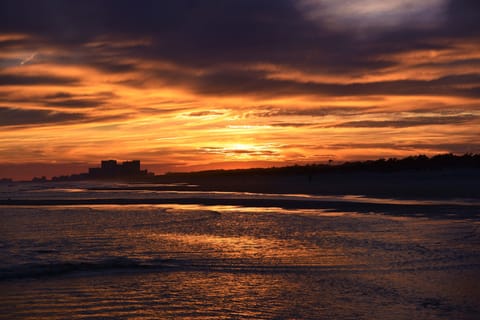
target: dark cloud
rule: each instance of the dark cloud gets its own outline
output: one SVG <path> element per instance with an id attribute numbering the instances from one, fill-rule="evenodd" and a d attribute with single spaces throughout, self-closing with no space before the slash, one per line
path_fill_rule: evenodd
<path id="1" fill-rule="evenodd" d="M 233 72 L 223 71 L 204 75 L 194 80 L 186 80 L 194 91 L 204 94 L 219 95 L 244 94 L 252 94 L 265 96 L 307 94 L 314 95 L 337 96 L 395 95 L 434 95 L 480 97 L 480 73 L 447 76 L 431 80 L 402 80 L 360 83 L 339 84 L 335 83 L 299 82 L 291 80 L 284 80 L 268 79 L 267 74 L 259 71 L 239 71 Z"/>
<path id="2" fill-rule="evenodd" d="M 351 121 L 340 123 L 332 127 L 345 127 L 368 128 L 389 127 L 400 128 L 417 126 L 432 125 L 440 125 L 461 124 L 476 120 L 478 120 L 480 117 L 470 114 L 468 115 L 446 116 L 428 116 L 408 117 L 392 120 L 378 120 L 380 121 L 373 120 Z"/>
<path id="3" fill-rule="evenodd" d="M 4 92 L 3 96 L 0 98 L 0 102 L 9 103 L 19 103 L 36 104 L 46 108 L 51 107 L 78 108 L 89 108 L 98 107 L 108 103 L 108 100 L 116 96 L 115 94 L 108 92 L 101 92 L 94 94 L 90 94 L 78 95 L 65 92 L 59 92 L 42 96 L 30 96 L 32 95 L 24 96 L 16 96 L 14 92 Z"/>
<path id="4" fill-rule="evenodd" d="M 443 152 L 450 152 L 458 154 L 467 153 L 480 153 L 480 143 L 476 141 L 467 141 L 459 143 L 447 143 L 429 144 L 421 143 L 411 144 L 411 148 L 419 149 L 420 148 L 440 151 Z"/>
<path id="5" fill-rule="evenodd" d="M 473 69 L 471 70 L 479 70 L 480 68 L 480 59 L 460 59 L 458 60 L 449 61 L 443 62 L 437 62 L 433 61 L 428 63 L 423 63 L 415 65 L 415 68 L 423 68 L 428 67 L 432 68 L 439 67 L 447 68 L 456 67 L 469 67 Z"/>
<path id="6" fill-rule="evenodd" d="M 367 43 L 355 40 L 351 35 L 328 29 L 305 18 L 294 0 L 214 0 L 206 1 L 188 0 L 166 1 L 132 1 L 120 0 L 67 2 L 59 0 L 33 1 L 20 0 L 16 1 L 3 1 L 0 5 L 0 30 L 7 32 L 25 32 L 62 45 L 76 45 L 94 40 L 101 36 L 110 36 L 114 41 L 120 38 L 151 37 L 153 42 L 149 50 L 128 47 L 123 52 L 129 55 L 155 56 L 185 64 L 201 66 L 210 66 L 212 62 L 267 61 L 283 64 L 337 70 L 357 67 L 362 69 L 385 67 L 389 62 L 371 58 L 372 52 L 387 44 L 397 43 L 396 48 L 411 46 L 414 40 L 416 48 L 421 43 L 428 43 L 424 38 L 438 38 L 448 31 L 478 33 L 478 2 L 459 0 L 451 1 L 446 22 L 434 30 L 420 33 L 413 26 L 396 34 L 389 33 L 387 37 L 374 39 Z"/>
<path id="7" fill-rule="evenodd" d="M 126 72 L 132 72 L 138 70 L 138 68 L 136 64 L 132 63 L 121 63 L 109 61 L 98 61 L 89 64 L 98 69 L 105 71 L 109 73 L 118 73 L 122 74 Z"/>
<path id="8" fill-rule="evenodd" d="M 330 115 L 350 115 L 363 114 L 372 107 L 339 107 L 335 106 L 314 108 L 301 109 L 295 108 L 285 108 L 265 107 L 259 106 L 252 109 L 261 109 L 257 111 L 252 111 L 247 113 L 245 117 L 270 117 L 293 116 L 297 116 L 320 117 Z"/>
<path id="9" fill-rule="evenodd" d="M 44 97 L 37 100 L 40 103 L 45 106 L 54 107 L 77 108 L 92 108 L 101 106 L 107 104 L 110 99 L 116 97 L 115 93 L 109 92 L 100 92 L 93 94 L 73 94 L 65 92 L 57 92 L 57 93 L 44 96 Z"/>
<path id="10" fill-rule="evenodd" d="M 387 149 L 394 148 L 398 150 L 412 150 L 413 146 L 407 146 L 400 144 L 393 145 L 392 143 L 374 143 L 352 142 L 350 143 L 343 143 L 329 144 L 328 147 L 330 149 L 367 149 L 378 148 Z"/>
<path id="11" fill-rule="evenodd" d="M 230 153 L 242 155 L 241 154 L 256 156 L 258 155 L 259 156 L 266 155 L 266 156 L 278 154 L 278 152 L 271 150 L 256 150 L 238 149 L 233 149 L 229 150 L 225 150 L 224 154 L 225 153 Z"/>
<path id="12" fill-rule="evenodd" d="M 201 76 L 154 70 L 123 82 L 124 84 L 141 86 L 150 81 L 149 76 L 175 84 L 186 85 L 201 93 L 210 94 L 239 94 L 248 93 L 264 95 L 281 94 L 360 95 L 391 94 L 407 95 L 436 94 L 479 97 L 479 88 L 454 88 L 458 84 L 465 84 L 467 80 L 460 78 L 423 81 L 408 80 L 362 84 L 299 83 L 295 81 L 271 80 L 265 72 L 245 70 L 245 66 L 266 63 L 284 66 L 312 73 L 358 75 L 371 73 L 400 63 L 386 58 L 385 54 L 405 52 L 415 49 L 437 49 L 450 48 L 452 38 L 471 40 L 480 35 L 480 15 L 479 2 L 475 0 L 450 0 L 447 8 L 446 17 L 433 27 L 425 29 L 412 24 L 394 29 L 387 29 L 373 36 L 360 38 L 353 32 L 330 29 L 321 21 L 312 21 L 299 9 L 297 0 L 188 0 L 162 1 L 106 0 L 102 1 L 19 0 L 0 2 L 0 33 L 27 33 L 38 46 L 57 46 L 74 53 L 55 58 L 57 63 L 87 64 L 107 72 L 118 73 L 138 71 L 139 66 L 130 59 L 170 62 L 179 66 L 204 70 Z M 0 83 L 11 82 L 25 84 L 42 83 L 41 78 L 15 78 L 0 79 Z M 149 39 L 144 43 L 125 45 L 118 44 L 139 39 Z M 45 77 L 43 82 L 65 83 L 59 79 Z M 100 45 L 87 45 L 100 41 Z"/>
<path id="13" fill-rule="evenodd" d="M 27 85 L 31 86 L 38 85 L 75 85 L 78 81 L 77 79 L 70 77 L 57 76 L 43 75 L 20 75 L 0 74 L 0 86 L 21 85 Z"/>
<path id="14" fill-rule="evenodd" d="M 334 144 L 328 145 L 329 149 L 377 149 L 381 148 L 384 149 L 388 149 L 393 148 L 397 150 L 411 151 L 415 151 L 420 149 L 433 151 L 434 152 L 450 152 L 458 154 L 469 153 L 476 153 L 480 152 L 480 144 L 476 141 L 464 141 L 466 142 L 452 143 L 420 143 L 400 142 L 396 144 L 388 143 L 368 143 L 356 142 L 340 144 Z"/>
<path id="15" fill-rule="evenodd" d="M 223 115 L 224 113 L 216 111 L 212 111 L 208 110 L 206 111 L 204 111 L 192 112 L 187 115 L 191 117 L 195 117 L 210 116 Z"/>
<path id="16" fill-rule="evenodd" d="M 69 113 L 57 112 L 49 110 L 25 109 L 20 109 L 9 107 L 2 106 L 0 109 L 0 126 L 34 125 L 50 123 L 55 123 L 72 121 L 85 119 L 84 115 L 76 113 Z"/>
<path id="17" fill-rule="evenodd" d="M 211 154 L 232 154 L 236 155 L 257 156 L 273 156 L 278 154 L 278 151 L 273 150 L 255 149 L 241 149 L 235 148 L 231 149 L 220 147 L 202 147 L 196 152 Z"/>
<path id="18" fill-rule="evenodd" d="M 446 27 L 447 31 L 453 32 L 457 35 L 466 36 L 478 36 L 480 33 L 480 2 L 476 0 L 450 0 L 448 10 L 448 19 Z"/>
<path id="19" fill-rule="evenodd" d="M 15 65 L 19 65 L 20 64 L 22 60 L 17 58 L 4 59 L 0 58 L 0 68 L 3 68 Z M 0 47 L 1 49 L 1 45 Z"/>
<path id="20" fill-rule="evenodd" d="M 87 99 L 59 99 L 59 100 L 47 102 L 45 105 L 54 107 L 54 106 L 70 108 L 89 108 L 101 106 L 101 105 L 105 104 L 105 101 L 101 100 Z"/>
<path id="21" fill-rule="evenodd" d="M 316 125 L 315 123 L 311 123 L 293 122 L 274 122 L 276 123 L 271 123 L 270 126 L 277 127 L 307 127 Z"/>
<path id="22" fill-rule="evenodd" d="M 64 92 L 57 92 L 57 93 L 45 95 L 44 98 L 47 99 L 68 99 L 73 98 L 76 96 L 70 93 Z"/>

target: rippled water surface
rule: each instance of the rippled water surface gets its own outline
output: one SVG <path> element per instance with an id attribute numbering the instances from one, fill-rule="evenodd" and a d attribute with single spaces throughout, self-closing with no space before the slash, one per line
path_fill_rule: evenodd
<path id="1" fill-rule="evenodd" d="M 477 219 L 447 219 L 329 211 L 320 209 L 288 210 L 274 207 L 260 208 L 166 204 L 156 205 L 6 206 L 0 208 L 0 318 L 47 319 L 69 318 L 206 319 L 310 319 L 329 318 L 352 319 L 477 319 L 480 312 L 480 223 Z"/>

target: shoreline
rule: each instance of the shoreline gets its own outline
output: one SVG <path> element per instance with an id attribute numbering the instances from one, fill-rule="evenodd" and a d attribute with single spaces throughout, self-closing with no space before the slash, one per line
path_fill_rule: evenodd
<path id="1" fill-rule="evenodd" d="M 234 198 L 230 199 L 222 198 L 189 198 L 155 198 L 133 199 L 116 198 L 98 199 L 0 199 L 0 207 L 23 206 L 37 206 L 41 207 L 54 206 L 99 205 L 189 205 L 222 206 L 255 207 L 261 208 L 274 207 L 285 209 L 318 209 L 339 212 L 377 213 L 404 216 L 421 216 L 435 218 L 451 218 L 480 219 L 480 205 L 475 204 L 467 205 L 457 204 L 453 205 L 435 204 L 406 204 L 372 203 L 350 200 L 352 201 L 334 201 L 274 199 L 256 199 Z"/>
<path id="2" fill-rule="evenodd" d="M 311 176 L 299 174 L 289 175 L 256 175 L 234 176 L 221 175 L 207 176 L 195 176 L 191 175 L 179 176 L 159 176 L 151 180 L 89 180 L 67 181 L 17 181 L 0 185 L 7 188 L 11 186 L 32 184 L 51 188 L 64 187 L 83 188 L 89 190 L 115 191 L 120 190 L 181 191 L 204 192 L 236 192 L 274 194 L 302 194 L 328 196 L 357 195 L 375 198 L 418 199 L 440 200 L 449 199 L 480 199 L 480 170 L 447 170 L 443 171 L 402 172 L 388 173 L 358 172 L 348 174 L 342 173 L 331 173 Z"/>

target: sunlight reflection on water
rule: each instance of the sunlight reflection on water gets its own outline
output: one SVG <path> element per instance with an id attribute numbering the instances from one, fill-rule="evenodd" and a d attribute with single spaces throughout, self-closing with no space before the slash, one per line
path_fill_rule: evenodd
<path id="1" fill-rule="evenodd" d="M 399 318 L 458 319 L 474 319 L 479 310 L 480 288 L 475 285 L 480 267 L 480 223 L 474 220 L 451 220 L 339 212 L 311 209 L 249 208 L 232 206 L 174 205 L 85 205 L 81 206 L 23 207 L 0 207 L 0 293 L 0 312 L 8 318 L 42 319 L 95 317 L 152 319 L 156 318 L 201 319 L 241 318 L 263 319 L 282 318 L 316 319 L 320 318 L 395 319 Z"/>

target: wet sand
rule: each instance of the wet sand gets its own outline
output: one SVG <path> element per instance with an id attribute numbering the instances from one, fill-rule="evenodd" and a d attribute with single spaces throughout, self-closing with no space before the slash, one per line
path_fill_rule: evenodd
<path id="1" fill-rule="evenodd" d="M 480 199 L 480 170 L 462 170 L 421 171 L 406 171 L 390 173 L 357 172 L 347 173 L 332 173 L 318 174 L 310 176 L 306 175 L 221 175 L 204 177 L 200 176 L 168 177 L 170 176 L 159 177 L 158 182 L 165 183 L 181 183 L 197 185 L 198 190 L 210 191 L 215 190 L 245 192 L 277 193 L 279 194 L 296 193 L 330 195 L 363 195 L 371 197 L 377 197 L 407 199 L 434 199 L 467 198 Z M 190 188 L 178 186 L 179 190 L 186 190 Z"/>
<path id="2" fill-rule="evenodd" d="M 192 176 L 174 177 L 162 176 L 155 183 L 89 182 L 66 182 L 62 184 L 49 182 L 31 186 L 32 190 L 26 192 L 22 189 L 18 192 L 7 190 L 0 198 L 0 206 L 51 206 L 96 205 L 180 204 L 223 205 L 261 208 L 274 207 L 290 209 L 319 209 L 340 212 L 378 213 L 398 215 L 476 219 L 480 217 L 480 170 L 451 170 L 450 171 L 379 173 L 362 172 L 347 174 L 326 174 L 309 177 L 303 175 L 249 176 L 218 176 L 200 177 Z M 41 198 L 34 192 L 34 188 L 49 189 L 54 193 L 47 193 Z M 345 198 L 346 195 L 358 195 L 365 198 L 356 197 Z M 293 198 L 287 195 L 302 195 L 306 196 Z M 325 199 L 313 199 L 319 195 L 325 196 Z M 368 201 L 373 198 L 382 199 L 384 201 Z M 70 190 L 64 188 L 78 188 L 71 192 L 64 192 Z M 411 199 L 403 202 L 397 199 Z"/>
<path id="3" fill-rule="evenodd" d="M 415 216 L 416 215 L 431 217 L 454 218 L 464 218 L 473 219 L 480 218 L 480 204 L 457 204 L 453 205 L 437 204 L 409 204 L 387 203 L 373 203 L 361 201 L 332 201 L 273 199 L 231 198 L 186 198 L 157 198 L 129 199 L 119 198 L 97 199 L 14 199 L 0 200 L 0 205 L 5 206 L 61 206 L 84 205 L 139 205 L 143 204 L 147 205 L 162 204 L 182 204 L 186 205 L 190 204 L 207 205 L 224 205 L 244 207 L 257 207 L 261 208 L 274 207 L 289 209 L 320 209 L 338 212 L 381 213 L 386 214 Z"/>

